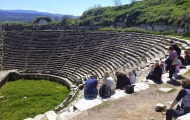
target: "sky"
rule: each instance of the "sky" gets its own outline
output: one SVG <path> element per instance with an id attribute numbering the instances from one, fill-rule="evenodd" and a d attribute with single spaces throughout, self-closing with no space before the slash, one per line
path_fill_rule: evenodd
<path id="1" fill-rule="evenodd" d="M 0 0 L 0 9 L 11 10 L 19 9 L 28 10 L 35 10 L 43 12 L 57 13 L 64 14 L 79 16 L 85 11 L 89 8 L 95 5 L 96 4 L 100 4 L 102 7 L 107 6 L 114 6 L 114 4 L 113 0 Z M 122 4 L 129 4 L 130 2 L 130 0 L 121 0 Z"/>

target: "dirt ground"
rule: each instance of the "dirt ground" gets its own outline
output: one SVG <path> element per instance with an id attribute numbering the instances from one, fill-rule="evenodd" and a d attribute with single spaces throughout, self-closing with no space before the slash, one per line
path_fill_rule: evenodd
<path id="1" fill-rule="evenodd" d="M 155 112 L 155 105 L 158 103 L 162 103 L 164 104 L 166 102 L 173 101 L 181 88 L 181 86 L 176 86 L 168 84 L 163 84 L 161 85 L 150 85 L 150 88 L 147 90 L 138 92 L 119 99 L 118 100 L 110 101 L 105 102 L 100 105 L 93 108 L 85 112 L 74 118 L 74 120 L 164 120 L 165 116 L 161 113 L 157 112 Z M 176 90 L 170 93 L 161 93 L 157 90 L 161 87 L 172 87 Z M 185 75 L 183 76 L 190 79 L 190 75 Z"/>

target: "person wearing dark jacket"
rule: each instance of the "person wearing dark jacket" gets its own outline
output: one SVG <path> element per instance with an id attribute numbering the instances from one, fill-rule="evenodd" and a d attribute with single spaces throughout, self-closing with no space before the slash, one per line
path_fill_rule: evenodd
<path id="1" fill-rule="evenodd" d="M 181 55 L 181 49 L 172 41 L 170 41 L 170 44 L 177 53 L 178 57 L 178 58 L 182 63 L 182 65 L 185 65 L 185 60 Z"/>
<path id="2" fill-rule="evenodd" d="M 154 81 L 160 83 L 161 83 L 162 75 L 162 69 L 159 64 L 160 63 L 156 63 L 155 66 L 153 73 L 154 77 Z"/>
<path id="3" fill-rule="evenodd" d="M 161 81 L 162 77 L 162 69 L 159 64 L 160 63 L 156 63 L 152 68 L 151 73 L 149 73 L 149 75 L 145 78 L 148 79 L 153 80 L 154 81 L 158 83 L 159 83 L 163 82 Z"/>
<path id="4" fill-rule="evenodd" d="M 119 89 L 126 90 L 126 86 L 129 85 L 131 85 L 130 79 L 124 74 L 118 71 L 119 72 L 116 72 L 117 79 L 116 88 L 117 89 Z"/>

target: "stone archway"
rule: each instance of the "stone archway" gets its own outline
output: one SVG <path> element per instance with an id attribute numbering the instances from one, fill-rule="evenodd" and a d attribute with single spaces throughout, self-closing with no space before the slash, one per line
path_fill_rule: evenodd
<path id="1" fill-rule="evenodd" d="M 37 17 L 34 22 L 36 24 L 37 23 L 38 25 L 41 20 L 45 20 L 47 22 L 52 22 L 52 19 L 49 17 Z"/>

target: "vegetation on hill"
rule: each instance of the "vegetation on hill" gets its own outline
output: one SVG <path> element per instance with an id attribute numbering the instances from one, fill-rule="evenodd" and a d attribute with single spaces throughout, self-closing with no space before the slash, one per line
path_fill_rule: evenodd
<path id="1" fill-rule="evenodd" d="M 142 1 L 138 1 L 128 5 L 119 6 L 111 7 L 107 7 L 95 8 L 84 12 L 82 16 L 78 19 L 76 21 L 77 24 L 82 25 L 92 25 L 109 26 L 116 22 L 123 22 L 129 27 L 144 24 L 150 24 L 162 22 L 162 24 L 169 25 L 177 26 L 181 26 L 185 25 L 180 23 L 184 20 L 180 18 L 185 14 L 189 12 L 190 12 L 190 0 L 144 0 Z"/>
<path id="2" fill-rule="evenodd" d="M 0 90 L 0 96 L 4 96 L 5 97 L 0 99 L 0 111 L 1 115 L 0 116 L 0 120 L 19 120 L 31 117 L 35 117 L 36 115 L 41 114 L 56 107 L 58 105 L 68 96 L 69 92 L 68 88 L 67 87 L 57 83 L 43 80 L 38 80 L 40 81 L 34 80 L 17 80 L 19 81 L 9 82 L 1 89 Z"/>
<path id="3" fill-rule="evenodd" d="M 71 16 L 68 15 L 63 17 L 62 20 L 58 21 L 54 19 L 52 22 L 46 23 L 49 25 L 69 25 L 90 26 L 109 26 L 114 24 L 115 23 L 119 22 L 124 23 L 128 27 L 136 26 L 144 24 L 148 24 L 150 25 L 155 23 L 158 24 L 176 26 L 180 27 L 184 27 L 188 24 L 190 27 L 190 0 L 144 0 L 140 1 L 137 1 L 130 4 L 116 6 L 110 7 L 111 6 L 105 7 L 101 7 L 101 5 L 97 5 L 97 6 L 91 8 L 83 13 L 82 16 L 76 19 Z M 34 24 L 33 22 L 31 23 L 25 23 L 25 25 L 29 25 Z"/>

